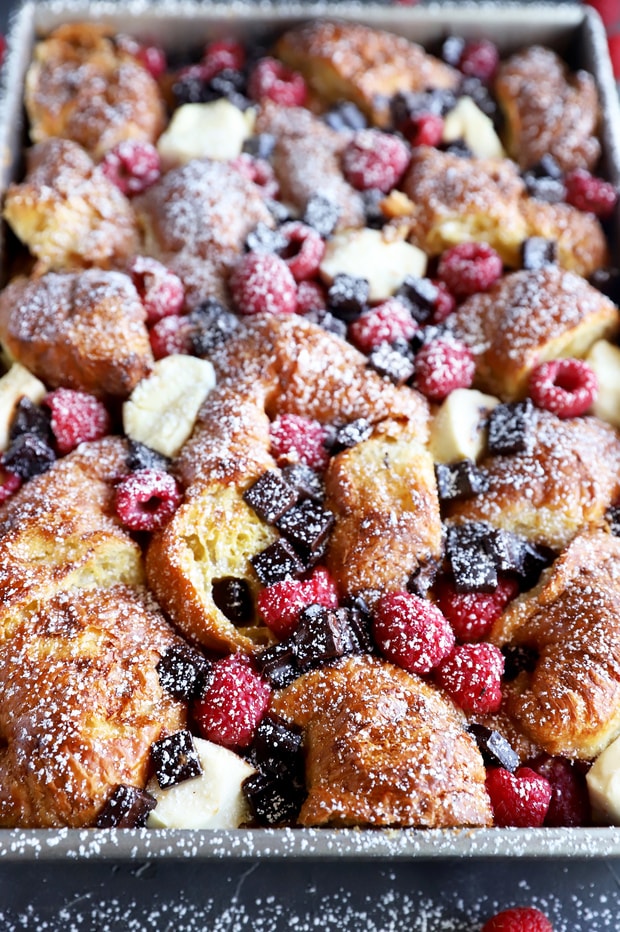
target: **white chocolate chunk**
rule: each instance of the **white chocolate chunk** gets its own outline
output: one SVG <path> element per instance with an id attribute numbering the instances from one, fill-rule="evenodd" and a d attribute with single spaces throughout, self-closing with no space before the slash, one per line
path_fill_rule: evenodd
<path id="1" fill-rule="evenodd" d="M 443 402 L 432 422 L 430 434 L 430 451 L 435 462 L 450 463 L 466 458 L 475 461 L 481 456 L 486 444 L 486 434 L 485 421 L 489 412 L 499 403 L 499 399 L 472 389 L 455 389 Z"/>
<path id="2" fill-rule="evenodd" d="M 176 110 L 167 129 L 158 140 L 157 146 L 162 162 L 166 168 L 176 165 L 184 164 L 195 158 L 210 158 L 216 160 L 231 160 L 241 153 L 244 141 L 252 134 L 256 114 L 252 108 L 244 112 L 222 97 L 214 102 L 186 104 Z"/>
<path id="3" fill-rule="evenodd" d="M 620 738 L 616 738 L 598 757 L 586 775 L 586 780 L 593 812 L 594 820 L 610 824 L 620 825 Z"/>
<path id="4" fill-rule="evenodd" d="M 585 362 L 591 367 L 596 376 L 598 384 L 598 391 L 594 402 L 591 408 L 591 413 L 616 427 L 620 427 L 620 349 L 606 340 L 600 340 L 593 344 L 585 358 Z"/>
<path id="5" fill-rule="evenodd" d="M 450 143 L 462 138 L 475 156 L 481 158 L 501 158 L 506 155 L 494 128 L 492 120 L 480 110 L 472 98 L 465 96 L 459 99 L 456 105 L 445 117 L 442 142 Z"/>
<path id="6" fill-rule="evenodd" d="M 9 429 L 18 404 L 22 398 L 27 397 L 35 404 L 39 404 L 48 392 L 45 385 L 26 368 L 19 363 L 15 362 L 6 374 L 0 378 L 0 450 L 5 450 L 9 444 Z"/>

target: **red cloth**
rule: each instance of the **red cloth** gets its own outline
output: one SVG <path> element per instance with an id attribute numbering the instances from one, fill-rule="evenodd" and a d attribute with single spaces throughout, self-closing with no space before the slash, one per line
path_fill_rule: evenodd
<path id="1" fill-rule="evenodd" d="M 609 47 L 612 64 L 616 78 L 620 81 L 620 0 L 586 0 L 599 14 L 607 30 L 608 35 Z"/>

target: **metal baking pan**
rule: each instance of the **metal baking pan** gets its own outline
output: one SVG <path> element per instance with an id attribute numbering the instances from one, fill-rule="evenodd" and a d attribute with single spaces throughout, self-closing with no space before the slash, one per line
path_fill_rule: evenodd
<path id="1" fill-rule="evenodd" d="M 93 830 L 0 830 L 0 927 L 4 929 L 155 929 L 208 930 L 348 929 L 387 930 L 406 927 L 412 930 L 472 930 L 497 907 L 535 902 L 548 912 L 557 932 L 620 928 L 620 885 L 614 871 L 620 860 L 620 828 L 583 829 L 375 830 L 247 830 L 225 831 Z M 547 44 L 564 54 L 573 67 L 583 67 L 595 74 L 603 107 L 603 169 L 611 180 L 620 184 L 620 110 L 602 23 L 593 11 L 579 5 L 533 4 L 445 4 L 411 8 L 345 4 L 261 5 L 136 0 L 127 3 L 50 0 L 24 3 L 12 18 L 0 97 L 0 196 L 19 171 L 25 128 L 22 100 L 23 81 L 36 37 L 67 21 L 101 21 L 129 34 L 161 43 L 170 51 L 199 48 L 207 38 L 225 34 L 256 39 L 316 16 L 337 17 L 383 27 L 425 44 L 451 33 L 492 38 L 506 52 L 534 42 Z"/>

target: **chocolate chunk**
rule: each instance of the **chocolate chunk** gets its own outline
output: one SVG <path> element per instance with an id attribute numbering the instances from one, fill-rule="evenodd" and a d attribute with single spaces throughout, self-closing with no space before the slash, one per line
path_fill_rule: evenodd
<path id="1" fill-rule="evenodd" d="M 366 226 L 375 229 L 380 229 L 387 223 L 388 219 L 381 206 L 386 194 L 379 189 L 373 188 L 362 192 L 362 197 L 364 208 Z"/>
<path id="2" fill-rule="evenodd" d="M 39 436 L 52 447 L 54 441 L 54 437 L 51 425 L 51 410 L 46 406 L 35 405 L 28 397 L 24 396 L 19 400 L 10 423 L 9 436 L 9 442 L 13 441 L 23 434 L 33 434 Z"/>
<path id="3" fill-rule="evenodd" d="M 321 547 L 326 542 L 333 527 L 335 519 L 333 513 L 310 499 L 306 499 L 286 511 L 276 523 L 279 530 L 295 547 L 302 556 L 311 554 Z"/>
<path id="4" fill-rule="evenodd" d="M 505 663 L 503 679 L 507 682 L 511 682 L 522 672 L 533 672 L 538 662 L 539 654 L 536 649 L 525 645 L 506 645 L 501 648 Z"/>
<path id="5" fill-rule="evenodd" d="M 432 114 L 444 117 L 456 105 L 456 96 L 452 90 L 436 88 L 418 92 L 409 91 L 399 92 L 390 99 L 390 111 L 393 125 L 397 130 L 405 132 L 410 125 L 412 118 L 425 114 Z"/>
<path id="6" fill-rule="evenodd" d="M 367 121 L 365 116 L 361 110 L 351 101 L 342 100 L 336 103 L 325 115 L 323 119 L 327 125 L 340 132 L 351 130 L 358 131 L 364 129 L 367 125 Z"/>
<path id="7" fill-rule="evenodd" d="M 398 386 L 405 384 L 413 375 L 415 371 L 413 360 L 388 343 L 383 343 L 373 349 L 368 358 L 368 366 L 382 376 L 389 378 L 392 383 Z"/>
<path id="8" fill-rule="evenodd" d="M 491 550 L 489 526 L 483 522 L 471 522 L 465 525 L 449 527 L 447 534 L 446 550 L 453 572 L 457 591 L 462 592 L 473 591 L 492 592 L 498 585 L 497 571 Z"/>
<path id="9" fill-rule="evenodd" d="M 497 125 L 498 125 L 500 118 L 498 107 L 496 102 L 485 83 L 478 77 L 471 75 L 466 75 L 461 78 L 458 90 L 459 97 L 467 96 L 473 100 L 477 107 Z"/>
<path id="10" fill-rule="evenodd" d="M 231 622 L 237 626 L 245 625 L 252 621 L 254 613 L 253 602 L 249 585 L 245 579 L 230 576 L 212 580 L 212 597 L 216 605 Z"/>
<path id="11" fill-rule="evenodd" d="M 213 76 L 208 82 L 206 92 L 207 101 L 225 98 L 243 112 L 253 105 L 244 93 L 246 89 L 246 77 L 244 73 L 235 69 L 225 68 Z"/>
<path id="12" fill-rule="evenodd" d="M 359 418 L 337 429 L 333 441 L 330 445 L 330 452 L 334 454 L 353 447 L 359 443 L 368 439 L 372 434 L 372 426 L 365 418 Z"/>
<path id="13" fill-rule="evenodd" d="M 532 400 L 528 398 L 521 402 L 499 404 L 490 412 L 488 420 L 488 427 L 487 448 L 490 453 L 497 455 L 507 455 L 530 451 L 533 439 L 531 429 L 533 419 L 534 409 Z"/>
<path id="14" fill-rule="evenodd" d="M 127 465 L 131 472 L 136 472 L 145 469 L 155 469 L 159 471 L 167 471 L 171 465 L 171 459 L 146 445 L 137 441 L 129 439 L 128 442 Z"/>
<path id="15" fill-rule="evenodd" d="M 414 334 L 409 343 L 411 349 L 414 354 L 418 352 L 423 346 L 427 345 L 435 340 L 440 339 L 450 331 L 445 323 L 441 325 L 429 325 L 419 328 Z"/>
<path id="16" fill-rule="evenodd" d="M 351 653 L 359 652 L 359 646 L 350 626 L 346 613 L 333 611 L 319 605 L 310 605 L 299 614 L 298 624 L 292 636 L 292 640 L 300 669 L 304 671 L 318 666 L 326 662 Z"/>
<path id="17" fill-rule="evenodd" d="M 260 133 L 250 137 L 243 142 L 243 152 L 260 159 L 266 160 L 270 158 L 273 152 L 275 146 L 276 138 L 273 134 L 267 133 Z"/>
<path id="18" fill-rule="evenodd" d="M 620 269 L 614 268 L 602 268 L 593 272 L 589 279 L 590 284 L 608 297 L 616 304 L 620 304 Z"/>
<path id="19" fill-rule="evenodd" d="M 291 219 L 291 213 L 288 207 L 277 199 L 271 198 L 265 198 L 264 203 L 276 223 L 281 224 Z"/>
<path id="20" fill-rule="evenodd" d="M 405 302 L 415 320 L 423 325 L 432 317 L 438 295 L 438 288 L 430 279 L 411 276 L 407 276 L 394 295 Z"/>
<path id="21" fill-rule="evenodd" d="M 247 250 L 253 252 L 268 253 L 272 253 L 276 254 L 284 251 L 288 243 L 287 239 L 280 229 L 273 229 L 263 222 L 259 222 L 255 228 L 250 232 L 246 238 L 245 245 Z"/>
<path id="22" fill-rule="evenodd" d="M 533 198 L 552 204 L 560 203 L 566 200 L 566 189 L 562 180 L 556 179 L 549 177 L 538 177 L 530 171 L 524 173 L 523 178 L 528 194 Z"/>
<path id="23" fill-rule="evenodd" d="M 557 244 L 555 240 L 542 237 L 530 237 L 523 241 L 521 248 L 521 260 L 523 269 L 534 271 L 556 263 L 557 259 Z"/>
<path id="24" fill-rule="evenodd" d="M 326 238 L 333 232 L 337 224 L 340 214 L 340 210 L 339 206 L 327 197 L 318 193 L 311 196 L 307 202 L 302 219 L 304 223 L 316 230 L 322 238 Z"/>
<path id="25" fill-rule="evenodd" d="M 336 614 L 341 616 L 342 623 L 349 626 L 351 633 L 352 653 L 370 653 L 374 652 L 375 647 L 372 635 L 372 616 L 369 612 L 366 605 L 366 611 L 354 605 L 350 605 L 336 609 Z"/>
<path id="26" fill-rule="evenodd" d="M 342 273 L 336 275 L 328 293 L 328 306 L 332 313 L 340 319 L 349 322 L 358 318 L 366 308 L 369 295 L 369 284 L 367 279 Z"/>
<path id="27" fill-rule="evenodd" d="M 245 779 L 241 786 L 254 819 L 260 824 L 269 826 L 276 825 L 286 822 L 295 822 L 299 813 L 303 801 L 304 791 L 300 788 L 295 786 L 288 778 L 284 779 L 271 774 L 256 773 Z"/>
<path id="28" fill-rule="evenodd" d="M 162 688 L 170 695 L 179 700 L 188 701 L 201 695 L 211 680 L 212 666 L 208 659 L 197 649 L 190 645 L 182 642 L 177 642 L 170 646 L 161 657 L 156 668 Z"/>
<path id="29" fill-rule="evenodd" d="M 267 772 L 283 776 L 287 774 L 298 774 L 303 763 L 302 750 L 302 729 L 288 723 L 278 716 L 272 715 L 266 715 L 261 721 L 256 731 L 253 742 L 254 759 L 263 773 Z"/>
<path id="30" fill-rule="evenodd" d="M 515 573 L 521 576 L 524 571 L 527 554 L 527 548 L 528 540 L 512 532 L 502 529 L 492 529 L 489 534 L 490 550 L 493 556 L 497 570 L 503 573 Z"/>
<path id="31" fill-rule="evenodd" d="M 281 473 L 274 470 L 270 470 L 263 473 L 243 494 L 243 499 L 256 513 L 260 518 L 269 523 L 273 523 L 295 504 L 298 496 L 296 490 L 286 482 Z"/>
<path id="32" fill-rule="evenodd" d="M 449 464 L 435 463 L 435 473 L 440 501 L 463 500 L 488 491 L 489 487 L 488 475 L 483 470 L 479 469 L 471 459 L 465 459 L 455 463 Z"/>
<path id="33" fill-rule="evenodd" d="M 135 828 L 144 826 L 149 813 L 156 807 L 157 801 L 150 793 L 135 786 L 119 784 L 115 788 L 100 812 L 95 823 L 96 828 Z"/>
<path id="34" fill-rule="evenodd" d="M 178 107 L 188 103 L 203 103 L 212 99 L 210 90 L 207 83 L 201 75 L 199 68 L 194 68 L 190 67 L 172 84 L 172 93 Z"/>
<path id="35" fill-rule="evenodd" d="M 440 53 L 441 57 L 446 63 L 455 68 L 458 68 L 465 45 L 465 40 L 462 36 L 452 35 L 446 38 L 442 44 Z"/>
<path id="36" fill-rule="evenodd" d="M 202 771 L 202 766 L 194 744 L 192 734 L 187 730 L 182 730 L 173 733 L 151 744 L 151 755 L 156 777 L 161 788 L 164 789 L 200 775 Z"/>
<path id="37" fill-rule="evenodd" d="M 283 689 L 295 680 L 300 674 L 294 647 L 291 640 L 287 639 L 265 649 L 256 655 L 254 659 L 259 671 L 275 689 Z"/>
<path id="38" fill-rule="evenodd" d="M 304 319 L 316 324 L 325 330 L 334 334 L 342 339 L 346 339 L 347 331 L 347 326 L 345 322 L 337 318 L 326 309 L 322 308 L 316 308 L 309 311 L 303 315 Z"/>
<path id="39" fill-rule="evenodd" d="M 511 772 L 515 771 L 520 763 L 519 757 L 510 744 L 499 732 L 492 730 L 481 724 L 472 723 L 467 726 L 467 731 L 472 734 L 475 739 L 486 766 L 499 766 Z"/>
<path id="40" fill-rule="evenodd" d="M 2 464 L 8 471 L 17 475 L 24 481 L 46 472 L 56 462 L 56 454 L 47 441 L 37 434 L 25 433 L 18 436 L 10 445 L 3 455 Z"/>
<path id="41" fill-rule="evenodd" d="M 240 326 L 239 318 L 215 299 L 209 297 L 189 314 L 192 351 L 194 355 L 205 358 L 209 356 L 217 349 L 222 346 L 233 336 Z"/>
<path id="42" fill-rule="evenodd" d="M 287 540 L 280 538 L 259 553 L 249 559 L 261 583 L 266 586 L 300 575 L 306 568 L 293 548 Z"/>
<path id="43" fill-rule="evenodd" d="M 462 158 L 472 158 L 474 153 L 463 138 L 458 138 L 447 144 L 443 144 L 438 148 L 447 153 Z"/>
<path id="44" fill-rule="evenodd" d="M 620 505 L 614 505 L 608 509 L 605 515 L 605 518 L 609 526 L 610 533 L 615 536 L 620 536 Z"/>
<path id="45" fill-rule="evenodd" d="M 426 598 L 428 592 L 433 585 L 441 565 L 441 561 L 430 558 L 423 562 L 413 571 L 408 580 L 407 585 L 407 591 L 422 598 Z"/>
<path id="46" fill-rule="evenodd" d="M 285 479 L 297 492 L 300 499 L 310 499 L 314 501 L 319 502 L 323 500 L 325 496 L 325 490 L 323 481 L 321 475 L 304 463 L 299 463 L 283 467 L 282 474 Z"/>
<path id="47" fill-rule="evenodd" d="M 541 158 L 530 170 L 535 177 L 540 178 L 549 178 L 559 180 L 563 179 L 563 171 L 559 164 L 551 154 L 544 154 Z"/>

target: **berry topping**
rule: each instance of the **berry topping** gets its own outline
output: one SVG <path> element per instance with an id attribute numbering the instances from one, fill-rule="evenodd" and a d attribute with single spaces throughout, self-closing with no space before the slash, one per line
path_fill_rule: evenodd
<path id="1" fill-rule="evenodd" d="M 276 198 L 279 193 L 279 185 L 273 169 L 269 162 L 261 158 L 257 158 L 253 157 L 247 153 L 243 152 L 238 156 L 227 164 L 237 171 L 260 188 L 262 193 L 265 198 Z"/>
<path id="2" fill-rule="evenodd" d="M 298 616 L 302 609 L 312 604 L 316 604 L 329 608 L 338 608 L 338 597 L 335 584 L 325 567 L 317 567 L 309 580 L 286 580 L 268 587 L 259 593 L 257 601 L 258 610 L 266 625 L 281 639 L 291 634 L 297 624 Z"/>
<path id="3" fill-rule="evenodd" d="M 229 284 L 237 310 L 244 315 L 252 315 L 261 313 L 274 314 L 294 313 L 297 306 L 297 292 L 295 280 L 285 261 L 274 254 L 248 253 L 240 261 L 232 273 Z"/>
<path id="4" fill-rule="evenodd" d="M 405 130 L 406 137 L 412 146 L 430 146 L 437 147 L 441 142 L 443 137 L 444 121 L 442 117 L 438 114 L 428 112 L 412 115 L 407 122 Z"/>
<path id="5" fill-rule="evenodd" d="M 475 364 L 473 356 L 469 348 L 458 340 L 438 339 L 422 346 L 416 357 L 416 369 L 415 384 L 419 391 L 432 401 L 440 402 L 457 388 L 469 388 L 472 384 L 475 372 Z"/>
<path id="6" fill-rule="evenodd" d="M 130 828 L 143 827 L 150 811 L 154 809 L 157 803 L 156 799 L 149 793 L 134 786 L 119 784 L 115 788 L 101 810 L 95 822 L 95 828 Z"/>
<path id="7" fill-rule="evenodd" d="M 450 292 L 458 298 L 464 298 L 472 294 L 488 290 L 501 276 L 503 267 L 501 258 L 489 244 L 472 242 L 459 244 L 445 251 L 440 258 L 437 274 L 440 280 L 444 281 Z"/>
<path id="8" fill-rule="evenodd" d="M 613 212 L 618 200 L 618 191 L 612 184 L 592 175 L 584 169 L 577 169 L 566 174 L 564 180 L 567 202 L 581 211 L 591 212 L 597 216 L 603 218 L 610 216 Z"/>
<path id="9" fill-rule="evenodd" d="M 507 577 L 500 579 L 497 586 L 493 592 L 458 592 L 450 577 L 443 577 L 436 585 L 434 591 L 437 604 L 451 624 L 457 640 L 464 642 L 482 640 L 488 636 L 494 623 L 500 616 L 508 604 L 518 593 L 518 585 L 514 579 Z"/>
<path id="10" fill-rule="evenodd" d="M 455 299 L 444 282 L 437 280 L 433 280 L 432 283 L 438 289 L 433 308 L 432 319 L 433 324 L 440 324 L 447 319 L 454 310 L 456 305 Z"/>
<path id="11" fill-rule="evenodd" d="M 117 186 L 123 194 L 130 197 L 141 193 L 151 186 L 159 179 L 161 172 L 160 156 L 156 148 L 149 143 L 130 140 L 125 140 L 108 152 L 101 163 L 101 168 L 107 178 Z"/>
<path id="12" fill-rule="evenodd" d="M 326 310 L 326 297 L 323 289 L 319 282 L 312 281 L 301 281 L 298 286 L 297 291 L 297 302 L 296 313 L 300 315 L 304 315 L 317 310 Z"/>
<path id="13" fill-rule="evenodd" d="M 356 134 L 343 153 L 342 160 L 344 173 L 349 183 L 359 190 L 379 189 L 383 192 L 388 192 L 395 186 L 404 173 L 409 161 L 410 153 L 405 143 L 399 137 L 373 129 L 365 129 Z"/>
<path id="14" fill-rule="evenodd" d="M 490 83 L 495 76 L 499 63 L 499 53 L 496 45 L 488 40 L 484 39 L 465 43 L 458 61 L 458 66 L 464 75 L 475 77 L 484 83 Z"/>
<path id="15" fill-rule="evenodd" d="M 153 324 L 167 316 L 178 315 L 181 311 L 185 298 L 183 285 L 178 276 L 158 261 L 149 257 L 137 256 L 133 260 L 128 269 L 130 275 L 146 311 L 148 324 Z"/>
<path id="16" fill-rule="evenodd" d="M 116 490 L 116 512 L 123 525 L 133 531 L 153 531 L 163 526 L 172 516 L 181 503 L 182 495 L 174 478 L 168 472 L 152 469 L 145 469 L 134 473 L 122 480 Z"/>
<path id="17" fill-rule="evenodd" d="M 241 71 L 245 63 L 245 50 L 242 44 L 233 39 L 221 39 L 208 43 L 204 52 L 201 64 L 203 79 L 208 82 L 217 74 L 225 70 Z"/>
<path id="18" fill-rule="evenodd" d="M 279 231 L 285 239 L 285 247 L 281 254 L 296 282 L 311 278 L 317 273 L 325 250 L 325 243 L 317 231 L 310 226 L 298 221 L 292 221 L 283 225 Z"/>
<path id="19" fill-rule="evenodd" d="M 4 469 L 0 469 L 0 504 L 4 502 L 14 494 L 22 485 L 22 480 L 19 475 L 10 472 Z"/>
<path id="20" fill-rule="evenodd" d="M 65 388 L 58 388 L 46 396 L 42 403 L 51 410 L 51 428 L 58 452 L 63 455 L 71 451 L 84 441 L 94 441 L 102 438 L 109 433 L 111 426 L 110 417 L 104 403 L 89 394 Z"/>
<path id="21" fill-rule="evenodd" d="M 419 327 L 412 317 L 409 308 L 397 298 L 391 298 L 383 303 L 366 312 L 350 324 L 348 330 L 348 335 L 351 342 L 367 355 L 383 343 L 392 343 L 399 339 L 410 340 Z"/>
<path id="22" fill-rule="evenodd" d="M 375 642 L 385 657 L 406 670 L 420 674 L 427 673 L 439 664 L 454 648 L 454 636 L 448 621 L 436 605 L 407 592 L 396 592 L 381 596 L 375 608 L 373 627 Z"/>
<path id="23" fill-rule="evenodd" d="M 544 914 L 534 907 L 516 907 L 502 911 L 487 921 L 480 932 L 553 932 L 552 924 Z"/>
<path id="24" fill-rule="evenodd" d="M 531 399 L 537 407 L 550 411 L 561 418 L 571 418 L 585 413 L 591 406 L 595 399 L 598 388 L 596 375 L 586 362 L 570 358 L 553 360 L 537 366 L 531 373 L 529 386 Z"/>
<path id="25" fill-rule="evenodd" d="M 151 757 L 158 782 L 162 789 L 176 785 L 188 779 L 198 776 L 202 773 L 202 766 L 191 733 L 185 729 L 173 733 L 151 744 Z"/>
<path id="26" fill-rule="evenodd" d="M 504 667 L 504 657 L 497 648 L 486 642 L 475 644 L 458 645 L 437 667 L 435 674 L 438 683 L 465 712 L 472 713 L 497 712 L 501 703 L 501 679 Z"/>
<path id="27" fill-rule="evenodd" d="M 192 326 L 187 316 L 169 316 L 161 319 L 149 329 L 149 338 L 154 358 L 158 360 L 170 355 L 181 354 L 189 354 L 192 349 Z"/>
<path id="28" fill-rule="evenodd" d="M 156 81 L 163 75 L 167 68 L 167 60 L 165 52 L 160 46 L 150 45 L 143 45 L 138 48 L 135 57 L 152 76 Z"/>
<path id="29" fill-rule="evenodd" d="M 243 493 L 243 499 L 256 513 L 261 519 L 269 523 L 273 523 L 295 504 L 298 498 L 297 490 L 287 482 L 278 471 L 268 470 L 261 474 Z"/>
<path id="30" fill-rule="evenodd" d="M 282 63 L 272 58 L 267 57 L 258 61 L 249 79 L 248 90 L 250 97 L 257 102 L 266 98 L 273 101 L 281 106 L 296 107 L 304 105 L 307 95 L 307 89 L 305 81 L 302 75 L 288 68 Z"/>
<path id="31" fill-rule="evenodd" d="M 566 826 L 586 826 L 591 822 L 590 801 L 584 772 L 577 763 L 564 757 L 541 754 L 527 762 L 527 766 L 548 780 L 552 790 L 551 798 L 544 825 L 559 827 Z"/>
<path id="32" fill-rule="evenodd" d="M 268 707 L 271 691 L 269 686 L 252 668 L 246 655 L 234 654 L 217 661 L 213 666 L 211 681 L 203 695 L 193 706 L 193 712 L 202 736 L 208 740 L 230 748 L 243 748 L 249 746 L 257 727 Z"/>
<path id="33" fill-rule="evenodd" d="M 280 466 L 297 462 L 305 464 L 314 469 L 321 470 L 326 467 L 329 457 L 325 447 L 326 433 L 325 428 L 317 421 L 300 415 L 290 414 L 284 414 L 277 418 L 271 423 L 270 430 L 271 453 Z"/>
<path id="34" fill-rule="evenodd" d="M 552 787 L 547 779 L 528 767 L 519 767 L 514 774 L 503 768 L 491 768 L 487 771 L 486 787 L 492 806 L 495 825 L 501 827 L 538 827 L 543 825 L 549 806 L 552 794 Z"/>

